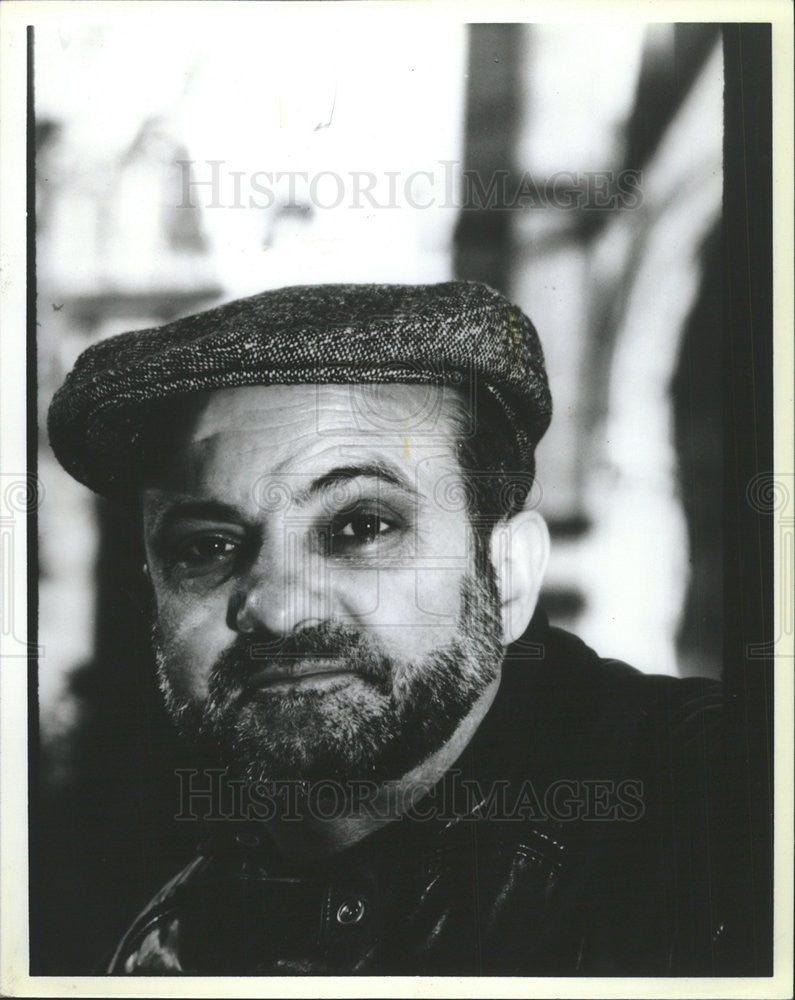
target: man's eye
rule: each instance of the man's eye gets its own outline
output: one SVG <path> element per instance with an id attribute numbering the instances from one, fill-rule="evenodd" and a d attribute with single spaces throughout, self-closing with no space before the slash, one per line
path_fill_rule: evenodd
<path id="1" fill-rule="evenodd" d="M 372 512 L 362 512 L 339 517 L 332 527 L 331 537 L 334 550 L 343 549 L 349 546 L 364 546 L 372 544 L 377 539 L 393 530 L 396 526 L 394 522 L 386 519 Z"/>
<path id="2" fill-rule="evenodd" d="M 238 545 L 229 539 L 222 536 L 211 535 L 195 537 L 183 542 L 177 549 L 176 554 L 178 562 L 191 567 L 210 565 L 232 558 L 237 551 Z"/>

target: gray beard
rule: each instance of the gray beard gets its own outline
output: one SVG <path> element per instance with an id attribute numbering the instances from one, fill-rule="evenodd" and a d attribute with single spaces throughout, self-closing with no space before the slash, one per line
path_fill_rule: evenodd
<path id="1" fill-rule="evenodd" d="M 395 664 L 359 630 L 332 622 L 287 639 L 278 656 L 296 659 L 311 655 L 338 659 L 353 673 L 321 689 L 271 690 L 261 684 L 247 683 L 251 676 L 267 667 L 268 659 L 251 655 L 257 636 L 240 636 L 215 662 L 208 680 L 208 697 L 202 704 L 177 696 L 171 684 L 171 651 L 156 622 L 152 632 L 158 680 L 169 713 L 181 734 L 235 776 L 248 782 L 346 780 L 394 781 L 406 774 L 446 743 L 482 694 L 499 675 L 503 652 L 499 598 L 492 572 L 483 577 L 468 575 L 462 581 L 460 611 L 454 639 L 417 661 Z"/>

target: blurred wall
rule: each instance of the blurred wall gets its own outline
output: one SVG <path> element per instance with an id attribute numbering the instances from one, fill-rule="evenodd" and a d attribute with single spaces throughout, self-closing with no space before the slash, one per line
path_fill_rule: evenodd
<path id="1" fill-rule="evenodd" d="M 43 421 L 53 392 L 82 348 L 120 330 L 149 326 L 218 302 L 283 284 L 322 281 L 439 281 L 455 276 L 487 281 L 516 300 L 534 320 L 545 348 L 555 408 L 552 426 L 539 449 L 536 497 L 553 536 L 553 555 L 542 601 L 555 623 L 571 628 L 605 655 L 622 657 L 646 672 L 719 674 L 722 636 L 720 506 L 722 486 L 719 357 L 723 293 L 719 278 L 723 59 L 715 28 L 698 25 L 610 28 L 509 25 L 431 25 L 423 32 L 396 24 L 390 38 L 328 38 L 308 25 L 299 36 L 268 33 L 226 39 L 193 30 L 176 37 L 103 28 L 35 33 L 40 472 L 48 490 L 40 514 L 40 686 L 43 805 L 53 820 L 39 833 L 41 895 L 34 896 L 35 952 L 41 971 L 84 972 L 114 941 L 136 909 L 192 848 L 194 831 L 169 829 L 174 763 L 180 756 L 152 683 L 134 525 L 65 476 L 49 451 Z"/>

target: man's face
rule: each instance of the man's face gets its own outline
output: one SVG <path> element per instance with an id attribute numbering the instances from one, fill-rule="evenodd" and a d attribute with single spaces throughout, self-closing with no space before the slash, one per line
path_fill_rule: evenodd
<path id="1" fill-rule="evenodd" d="M 185 735 L 211 744 L 226 765 L 249 779 L 398 778 L 444 745 L 476 703 L 493 693 L 503 653 L 498 595 L 491 574 L 475 571 L 474 546 L 457 459 L 453 401 L 435 386 L 295 386 L 229 388 L 199 395 L 180 428 L 163 428 L 167 470 L 142 493 L 145 542 L 157 613 L 153 632 L 159 679 L 170 712 Z"/>

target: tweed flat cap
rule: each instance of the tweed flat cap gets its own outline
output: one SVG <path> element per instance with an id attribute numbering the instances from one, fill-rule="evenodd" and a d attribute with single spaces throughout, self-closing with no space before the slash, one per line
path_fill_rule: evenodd
<path id="1" fill-rule="evenodd" d="M 533 449 L 550 422 L 551 404 L 541 345 L 531 321 L 499 293 L 478 282 L 456 281 L 430 285 L 372 285 L 338 284 L 288 287 L 253 295 L 157 328 L 125 333 L 103 340 L 84 351 L 53 399 L 48 416 L 48 432 L 55 455 L 71 475 L 100 494 L 117 498 L 135 487 L 136 452 L 152 405 L 199 390 L 261 384 L 330 383 L 437 383 L 468 380 L 487 391 L 502 408 L 515 431 L 520 451 L 532 462 Z"/>

